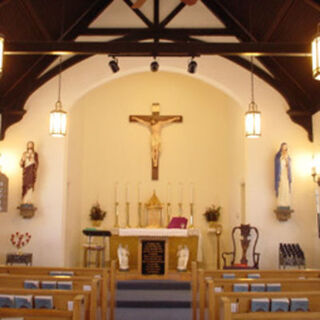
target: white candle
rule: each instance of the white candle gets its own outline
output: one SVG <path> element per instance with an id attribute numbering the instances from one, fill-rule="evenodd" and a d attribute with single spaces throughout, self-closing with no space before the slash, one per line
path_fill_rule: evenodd
<path id="1" fill-rule="evenodd" d="M 194 195 L 195 189 L 194 191 L 195 187 L 194 189 L 194 183 L 191 183 L 190 186 L 190 203 L 194 203 L 195 197 L 195 193 Z"/>
<path id="2" fill-rule="evenodd" d="M 183 185 L 184 184 L 180 183 L 180 203 L 183 203 Z"/>
<path id="3" fill-rule="evenodd" d="M 118 202 L 118 182 L 116 182 L 115 185 L 115 202 Z"/>
<path id="4" fill-rule="evenodd" d="M 126 202 L 129 202 L 129 185 L 127 182 L 125 192 L 125 196 Z"/>
<path id="5" fill-rule="evenodd" d="M 317 188 L 315 192 L 316 198 L 316 207 L 317 213 L 320 213 L 320 209 L 319 198 L 319 192 Z"/>
<path id="6" fill-rule="evenodd" d="M 170 181 L 167 185 L 167 203 L 171 203 L 171 184 Z"/>
<path id="7" fill-rule="evenodd" d="M 139 182 L 137 187 L 138 199 L 138 203 L 142 202 L 141 201 L 141 195 L 140 193 L 141 189 L 140 191 L 141 185 L 141 183 Z"/>

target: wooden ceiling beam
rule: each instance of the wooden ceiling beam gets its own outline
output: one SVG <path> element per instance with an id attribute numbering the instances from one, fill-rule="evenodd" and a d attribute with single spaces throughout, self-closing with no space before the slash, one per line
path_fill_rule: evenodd
<path id="1" fill-rule="evenodd" d="M 141 11 L 137 8 L 132 8 L 133 6 L 133 2 L 130 0 L 123 0 L 129 7 L 130 9 L 134 11 L 134 12 L 148 27 L 152 27 L 153 25 L 153 24 Z"/>
<path id="2" fill-rule="evenodd" d="M 307 57 L 311 56 L 309 43 L 249 43 L 245 42 L 241 43 L 211 43 L 206 42 L 196 43 L 192 42 L 178 43 L 148 43 L 116 42 L 64 42 L 60 41 L 56 42 L 52 41 L 40 42 L 42 41 L 32 42 L 7 41 L 5 45 L 5 55 L 47 55 L 70 54 L 110 54 L 128 56 L 137 56 L 150 55 L 150 52 L 156 51 L 158 55 L 166 55 L 170 56 L 181 55 L 189 55 L 189 52 L 195 52 L 199 55 L 205 54 L 210 55 L 244 55 L 267 56 Z"/>
<path id="3" fill-rule="evenodd" d="M 287 15 L 295 0 L 291 0 L 284 2 L 280 9 L 274 18 L 272 23 L 265 33 L 263 37 L 263 41 L 269 41 L 271 38 L 273 34 L 283 20 Z"/>
<path id="4" fill-rule="evenodd" d="M 175 9 L 168 14 L 166 18 L 164 18 L 160 24 L 160 27 L 163 28 L 169 24 L 177 15 L 185 6 L 185 3 L 180 2 L 175 8 Z"/>
<path id="5" fill-rule="evenodd" d="M 226 28 L 88 28 L 80 34 L 82 35 L 87 36 L 106 36 L 125 35 L 131 33 L 146 33 L 150 31 L 160 33 L 163 35 L 173 35 L 177 34 L 187 36 L 232 36 L 234 35 L 231 31 Z"/>

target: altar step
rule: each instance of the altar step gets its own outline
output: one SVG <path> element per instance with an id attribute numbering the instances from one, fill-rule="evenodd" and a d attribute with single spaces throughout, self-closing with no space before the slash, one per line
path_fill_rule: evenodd
<path id="1" fill-rule="evenodd" d="M 192 316 L 191 301 L 191 291 L 190 282 L 183 281 L 163 280 L 133 280 L 129 281 L 118 281 L 117 286 L 115 320 L 135 320 L 140 319 L 149 320 L 179 320 L 177 319 L 191 320 Z"/>

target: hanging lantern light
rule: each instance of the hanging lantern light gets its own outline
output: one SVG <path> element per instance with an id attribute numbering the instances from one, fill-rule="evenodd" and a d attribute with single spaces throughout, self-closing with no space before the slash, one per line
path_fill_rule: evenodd
<path id="1" fill-rule="evenodd" d="M 317 33 L 314 38 L 312 42 L 312 65 L 313 75 L 314 79 L 319 80 L 320 80 L 320 22 L 317 27 Z"/>
<path id="2" fill-rule="evenodd" d="M 58 99 L 55 105 L 55 109 L 50 112 L 50 135 L 54 137 L 62 137 L 66 135 L 67 121 L 67 112 L 66 112 L 62 109 L 62 105 L 60 97 L 61 97 L 61 55 L 60 58 L 60 66 L 58 82 Z"/>
<path id="3" fill-rule="evenodd" d="M 1 77 L 3 69 L 3 63 L 4 47 L 4 37 L 1 33 L 0 35 L 0 77 Z"/>
<path id="4" fill-rule="evenodd" d="M 249 105 L 249 108 L 245 115 L 245 125 L 246 137 L 251 138 L 259 138 L 261 135 L 261 114 L 258 110 L 258 107 L 254 100 L 254 88 L 253 67 L 253 59 L 251 55 L 251 101 Z"/>

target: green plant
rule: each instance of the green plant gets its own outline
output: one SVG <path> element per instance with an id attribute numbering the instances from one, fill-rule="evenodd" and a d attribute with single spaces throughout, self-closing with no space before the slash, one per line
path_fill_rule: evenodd
<path id="1" fill-rule="evenodd" d="M 90 211 L 90 219 L 93 220 L 102 220 L 104 219 L 106 215 L 106 211 L 103 211 L 100 207 L 99 203 L 95 204 L 97 205 L 92 206 L 91 210 Z"/>
<path id="2" fill-rule="evenodd" d="M 205 217 L 208 222 L 211 221 L 218 221 L 219 218 L 221 213 L 221 206 L 216 207 L 215 205 L 211 205 L 209 208 L 208 206 L 204 214 Z"/>

